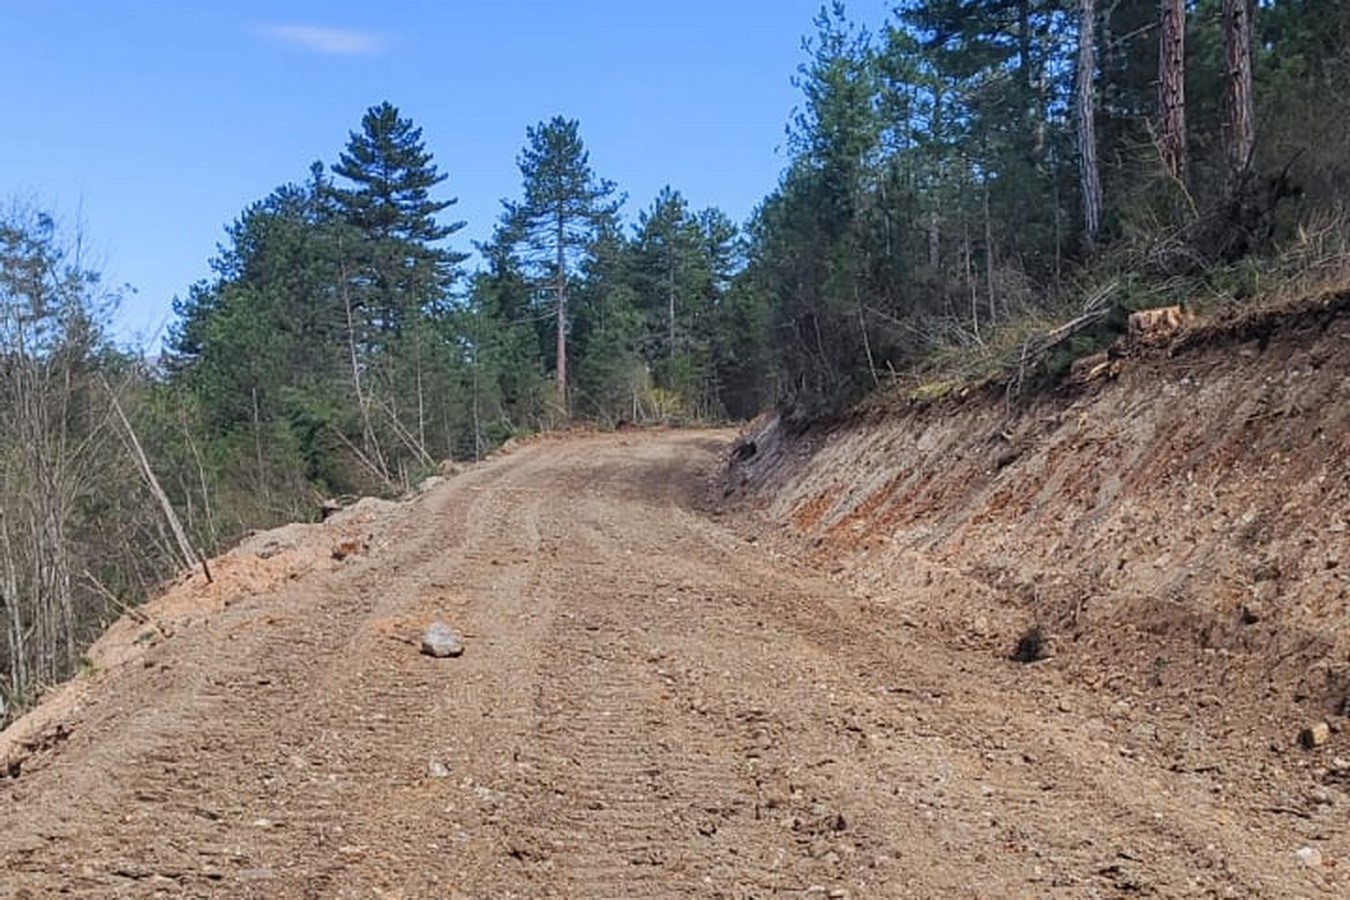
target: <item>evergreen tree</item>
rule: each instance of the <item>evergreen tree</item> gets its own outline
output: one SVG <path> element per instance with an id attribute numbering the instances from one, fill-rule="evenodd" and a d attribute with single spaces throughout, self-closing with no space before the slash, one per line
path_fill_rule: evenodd
<path id="1" fill-rule="evenodd" d="M 719 208 L 706 208 L 696 215 L 705 263 L 705 280 L 702 287 L 707 314 L 698 332 L 698 339 L 707 345 L 712 369 L 710 380 L 716 391 L 715 403 L 709 411 L 739 419 L 751 418 L 777 399 L 772 362 L 769 355 L 769 311 L 759 296 L 739 283 L 745 268 L 746 245 L 740 230 Z"/>
<path id="2" fill-rule="evenodd" d="M 868 187 L 875 175 L 883 128 L 878 99 L 878 70 L 870 33 L 846 19 L 842 5 L 837 3 L 816 19 L 818 35 L 805 46 L 810 55 L 796 80 L 806 100 L 788 131 L 794 158 L 778 189 L 759 210 L 756 231 L 764 243 L 757 273 L 775 314 L 774 332 L 781 341 L 778 355 L 789 389 L 802 410 L 812 414 L 856 396 L 872 378 L 876 363 L 872 348 L 872 327 L 864 303 L 868 264 L 865 243 L 869 211 Z"/>
<path id="3" fill-rule="evenodd" d="M 385 332 L 397 332 L 405 318 L 434 309 L 456 276 L 455 267 L 467 257 L 437 245 L 463 227 L 463 222 L 443 224 L 435 217 L 456 203 L 457 199 L 432 200 L 429 192 L 447 178 L 439 172 L 423 143 L 421 129 L 399 115 L 397 108 L 387 102 L 366 111 L 359 132 L 350 133 L 348 146 L 331 170 L 353 186 L 333 188 L 338 214 L 360 233 L 365 242 L 365 267 L 355 283 L 372 298 L 371 316 Z"/>
<path id="4" fill-rule="evenodd" d="M 1078 61 L 1075 78 L 1075 118 L 1080 189 L 1083 212 L 1084 239 L 1089 247 L 1095 245 L 1100 230 L 1103 200 L 1100 173 L 1097 157 L 1095 80 L 1096 76 L 1096 13 L 1095 0 L 1080 0 L 1080 10 L 1078 44 Z"/>
<path id="5" fill-rule="evenodd" d="M 1189 162 L 1187 139 L 1185 102 L 1185 52 L 1186 18 L 1185 0 L 1163 0 L 1161 7 L 1159 49 L 1159 98 L 1158 107 L 1160 151 L 1164 168 L 1170 177 L 1183 184 L 1187 178 Z"/>
<path id="6" fill-rule="evenodd" d="M 1256 140 L 1255 133 L 1252 60 L 1253 40 L 1252 20 L 1255 6 L 1250 0 L 1223 0 L 1225 74 L 1224 93 L 1226 117 L 1228 172 L 1230 188 L 1235 188 L 1249 167 Z"/>
<path id="7" fill-rule="evenodd" d="M 575 394 L 577 411 L 590 418 L 611 424 L 672 416 L 675 412 L 653 389 L 649 368 L 640 351 L 646 331 L 634 283 L 632 244 L 623 237 L 616 221 L 600 228 L 582 265 L 577 288 L 574 320 Z"/>
<path id="8" fill-rule="evenodd" d="M 445 180 L 422 141 L 422 131 L 388 102 L 369 109 L 332 171 L 353 186 L 332 189 L 336 212 L 359 236 L 343 286 L 356 323 L 363 327 L 362 347 L 368 354 L 369 376 L 358 400 L 366 425 L 365 449 L 382 471 L 370 407 L 383 407 L 391 439 L 426 464 L 453 441 L 446 411 L 451 401 L 454 361 L 447 352 L 449 293 L 465 256 L 440 244 L 464 226 L 464 222 L 441 223 L 436 216 L 455 204 L 456 199 L 432 200 L 430 191 Z M 358 362 L 353 361 L 353 381 L 358 380 Z"/>
<path id="9" fill-rule="evenodd" d="M 303 380 L 322 385 L 341 371 L 335 346 L 343 315 L 333 301 L 338 269 L 329 244 L 334 224 L 323 206 L 321 182 L 312 181 L 306 185 L 285 185 L 247 209 L 226 231 L 228 240 L 211 264 L 217 279 L 192 286 L 185 300 L 174 302 L 179 319 L 170 336 L 170 371 L 186 371 L 222 429 L 250 421 L 260 413 L 275 414 L 283 386 Z"/>
<path id="10" fill-rule="evenodd" d="M 461 255 L 440 245 L 460 224 L 442 225 L 434 218 L 454 201 L 433 201 L 428 191 L 443 180 L 422 145 L 419 131 L 386 103 L 370 110 L 333 171 L 350 182 L 348 187 L 335 186 L 316 162 L 305 185 L 287 185 L 250 207 L 227 230 L 227 241 L 212 266 L 216 277 L 195 287 L 176 307 L 181 319 L 172 337 L 170 370 L 178 384 L 189 387 L 224 456 L 258 497 L 296 497 L 295 475 L 337 490 L 393 490 L 455 446 L 464 417 L 458 390 L 465 361 L 452 329 L 448 295 Z"/>
<path id="11" fill-rule="evenodd" d="M 1263 5 L 1252 23 L 1256 31 L 1254 77 L 1256 120 L 1261 123 L 1261 135 L 1254 148 L 1253 174 L 1284 173 L 1301 187 L 1310 207 L 1338 212 L 1350 195 L 1350 166 L 1344 149 L 1350 145 L 1350 5 L 1340 0 L 1282 0 Z"/>
<path id="12" fill-rule="evenodd" d="M 555 390 L 558 407 L 564 415 L 567 410 L 567 374 L 568 287 L 596 235 L 611 223 L 623 200 L 614 198 L 615 185 L 594 175 L 575 120 L 568 120 L 560 116 L 527 129 L 527 144 L 517 159 L 523 181 L 523 199 L 517 203 L 505 201 L 504 223 L 513 243 L 536 280 L 552 294 L 555 354 Z"/>
<path id="13" fill-rule="evenodd" d="M 456 314 L 456 332 L 465 349 L 467 368 L 463 392 L 469 399 L 469 428 L 463 432 L 471 439 L 456 446 L 461 453 L 477 458 L 513 435 L 540 429 L 547 423 L 547 384 L 533 302 L 534 290 L 499 232 L 494 241 L 477 246 L 486 266 L 473 277 L 466 304 Z"/>
<path id="14" fill-rule="evenodd" d="M 659 373 L 661 386 L 688 396 L 691 377 L 697 380 L 697 375 L 688 371 L 692 358 L 699 354 L 694 328 L 708 299 L 702 287 L 707 280 L 703 236 L 683 197 L 667 186 L 658 195 L 651 208 L 639 214 L 634 245 L 634 284 L 647 319 L 645 351 L 649 364 Z"/>
<path id="15" fill-rule="evenodd" d="M 341 480 L 328 463 L 329 428 L 341 427 L 343 409 L 352 407 L 346 394 L 345 313 L 340 300 L 342 261 L 338 254 L 345 226 L 332 216 L 320 167 L 317 163 L 307 184 L 283 186 L 250 207 L 226 230 L 228 240 L 212 263 L 216 278 L 193 286 L 185 300 L 174 302 L 180 320 L 171 334 L 169 368 L 177 386 L 189 389 L 212 438 L 221 441 L 222 454 L 237 456 L 240 488 L 252 490 L 267 504 L 269 497 L 289 495 L 300 476 L 319 482 Z"/>

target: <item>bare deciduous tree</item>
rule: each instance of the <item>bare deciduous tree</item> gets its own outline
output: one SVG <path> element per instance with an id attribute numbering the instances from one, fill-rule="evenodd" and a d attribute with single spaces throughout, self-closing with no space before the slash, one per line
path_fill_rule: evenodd
<path id="1" fill-rule="evenodd" d="M 11 691 L 21 697 L 68 674 L 76 658 L 76 610 L 67 532 L 89 471 L 86 460 L 98 445 L 104 425 L 88 403 L 87 367 L 96 334 L 87 300 L 94 278 L 70 260 L 56 242 L 54 221 L 46 215 L 15 207 L 0 220 L 0 420 L 5 422 L 0 438 L 0 591 L 3 595 Z"/>
<path id="2" fill-rule="evenodd" d="M 152 536 L 163 529 L 160 514 L 137 477 L 135 463 L 118 437 L 118 404 L 110 403 L 104 375 L 110 370 L 131 370 L 130 360 L 117 354 L 102 337 L 100 323 L 114 299 L 80 258 L 78 240 L 66 243 L 52 217 L 17 204 L 0 211 L 0 632 L 0 689 L 18 710 L 42 688 L 69 676 L 79 664 L 81 649 L 111 611 L 119 612 L 152 582 L 177 568 L 173 546 Z M 104 581 L 125 593 L 120 598 Z"/>

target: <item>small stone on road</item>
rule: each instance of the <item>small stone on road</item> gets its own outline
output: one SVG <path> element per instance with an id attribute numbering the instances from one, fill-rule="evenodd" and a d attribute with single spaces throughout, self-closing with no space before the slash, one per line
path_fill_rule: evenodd
<path id="1" fill-rule="evenodd" d="M 1309 846 L 1304 846 L 1297 850 L 1295 854 L 1298 858 L 1305 866 L 1313 868 L 1322 866 L 1323 858 L 1321 852 L 1316 848 Z"/>
<path id="2" fill-rule="evenodd" d="M 458 657 L 465 651 L 460 635 L 444 622 L 438 620 L 430 625 L 424 633 L 421 643 L 421 652 L 435 658 Z"/>

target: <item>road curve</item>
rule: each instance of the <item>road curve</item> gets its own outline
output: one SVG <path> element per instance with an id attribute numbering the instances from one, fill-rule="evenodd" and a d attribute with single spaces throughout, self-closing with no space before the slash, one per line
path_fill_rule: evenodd
<path id="1" fill-rule="evenodd" d="M 1026 687 L 1017 664 L 925 638 L 923 628 L 790 560 L 760 524 L 712 509 L 708 487 L 729 433 L 660 431 L 534 442 L 452 478 L 399 514 L 366 555 L 297 578 L 204 617 L 98 683 L 76 732 L 0 786 L 0 896 L 323 898 L 577 898 L 1315 896 L 1328 885 L 1303 879 L 1290 891 L 1294 859 L 1200 779 L 1173 778 L 1121 755 L 1093 720 L 1075 717 L 1072 685 L 1048 695 Z M 468 652 L 453 661 L 424 658 L 407 639 L 438 616 L 463 631 Z M 929 578 L 917 560 L 914 591 Z"/>

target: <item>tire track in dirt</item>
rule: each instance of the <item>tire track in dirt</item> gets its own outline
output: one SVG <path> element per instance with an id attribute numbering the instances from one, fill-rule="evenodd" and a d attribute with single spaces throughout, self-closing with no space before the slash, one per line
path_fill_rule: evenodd
<path id="1" fill-rule="evenodd" d="M 700 721 L 675 721 L 681 705 L 690 702 L 661 663 L 671 658 L 667 635 L 691 624 L 666 614 L 672 602 L 659 596 L 652 579 L 638 573 L 650 563 L 626 553 L 627 561 L 611 570 L 607 581 L 563 602 L 540 667 L 553 675 L 537 686 L 535 736 L 524 761 L 534 769 L 525 827 L 516 834 L 511 853 L 567 897 L 651 897 L 700 894 L 737 862 L 717 838 L 718 832 L 753 809 L 751 786 L 730 743 Z M 599 541 L 613 538 L 590 530 L 585 520 L 582 527 Z M 746 859 L 738 868 L 753 869 L 755 861 Z M 572 550 L 585 552 L 584 542 L 576 540 Z M 754 873 L 741 871 L 742 881 Z"/>
<path id="2" fill-rule="evenodd" d="M 1025 668 L 984 649 L 972 652 L 945 646 L 899 612 L 880 609 L 806 570 L 784 584 L 782 568 L 752 558 L 741 574 L 742 584 L 762 584 L 758 611 L 828 650 L 814 673 L 842 698 L 842 713 L 827 714 L 823 725 L 850 731 L 860 738 L 853 756 L 894 799 L 872 805 L 885 833 L 927 838 L 928 849 L 918 854 L 936 886 L 920 890 L 912 881 L 901 896 L 1044 896 L 1123 896 L 1140 892 L 1165 896 L 1289 897 L 1290 883 L 1305 880 L 1292 853 L 1261 853 L 1253 848 L 1297 846 L 1297 841 L 1256 815 L 1243 797 L 1217 797 L 1213 781 L 1145 763 L 1104 724 L 1077 713 L 1088 705 L 1083 689 L 1061 683 L 1052 690 L 1036 689 Z M 920 595 L 934 565 L 915 556 L 912 591 Z M 1330 885 L 1312 872 L 1312 894 Z M 932 866 L 935 859 L 961 863 L 955 866 Z"/>
<path id="3" fill-rule="evenodd" d="M 329 896 L 347 889 L 354 868 L 379 866 L 384 849 L 396 851 L 399 859 L 378 880 L 394 882 L 418 873 L 406 845 L 386 849 L 380 835 L 366 841 L 365 822 L 385 823 L 384 805 L 402 808 L 442 746 L 448 746 L 446 722 L 470 721 L 480 731 L 484 702 L 500 702 L 503 690 L 475 690 L 491 676 L 484 664 L 469 662 L 469 678 L 454 681 L 395 637 L 412 636 L 420 619 L 465 606 L 466 596 L 454 589 L 459 576 L 503 588 L 498 595 L 539 605 L 540 595 L 528 589 L 536 533 L 528 511 L 503 500 L 491 471 L 470 476 L 451 502 L 425 503 L 426 511 L 383 539 L 385 548 L 343 570 L 290 586 L 262 602 L 242 601 L 204 630 L 186 634 L 147 655 L 145 672 L 135 672 L 105 700 L 112 721 L 91 721 L 81 731 L 93 736 L 105 725 L 117 729 L 111 739 L 90 742 L 91 756 L 53 791 L 57 820 L 118 820 L 116 829 L 53 831 L 21 850 L 19 865 L 39 876 L 35 881 L 94 896 L 170 889 L 219 891 L 235 896 Z M 517 560 L 501 567 L 486 564 L 488 554 Z"/>
<path id="4" fill-rule="evenodd" d="M 494 480 L 466 487 L 455 504 L 430 511 L 433 519 L 448 514 L 461 526 L 426 544 L 389 579 L 389 566 L 372 557 L 364 595 L 380 598 L 353 637 L 345 665 L 331 669 L 329 681 L 312 689 L 308 701 L 333 705 L 332 715 L 305 728 L 297 747 L 297 758 L 340 782 L 336 798 L 310 806 L 309 841 L 291 851 L 324 866 L 329 882 L 315 884 L 312 864 L 303 865 L 292 882 L 270 878 L 258 896 L 443 896 L 456 884 L 474 880 L 478 859 L 495 860 L 500 850 L 485 838 L 495 805 L 493 788 L 508 763 L 502 751 L 523 733 L 534 674 L 530 661 L 540 619 L 549 616 L 550 600 L 542 583 L 537 508 L 528 494 Z M 464 632 L 474 652 L 450 664 L 417 654 L 414 642 L 427 621 L 438 616 L 450 617 Z"/>
<path id="5" fill-rule="evenodd" d="M 1335 896 L 1334 874 L 1299 873 L 1287 857 L 1288 835 L 1198 779 L 1124 753 L 1102 723 L 1081 715 L 1081 689 L 1061 683 L 1051 692 L 987 649 L 950 647 L 905 620 L 896 607 L 930 590 L 926 560 L 915 557 L 913 584 L 887 604 L 863 600 L 782 554 L 754 521 L 714 517 L 701 502 L 726 434 L 692 432 L 543 441 L 471 470 L 409 506 L 366 556 L 235 603 L 152 649 L 143 664 L 110 674 L 74 736 L 16 782 L 0 784 L 7 822 L 0 832 L 0 897 L 82 896 L 512 898 L 835 898 L 906 897 Z M 437 615 L 464 631 L 469 651 L 457 661 L 428 660 L 407 641 Z"/>
<path id="6" fill-rule="evenodd" d="M 562 485 L 561 496 L 571 498 L 564 559 L 605 562 L 603 582 L 592 578 L 560 591 L 559 612 L 540 669 L 552 674 L 538 686 L 536 736 L 525 760 L 532 772 L 521 801 L 526 826 L 514 830 L 510 852 L 544 897 L 807 896 L 808 890 L 842 890 L 839 865 L 819 838 L 849 828 L 847 819 L 802 790 L 816 779 L 803 772 L 792 785 L 777 752 L 783 731 L 772 708 L 772 687 L 761 680 L 786 662 L 750 602 L 736 596 L 735 542 L 723 534 L 714 546 L 698 533 L 703 518 L 688 506 L 701 492 L 687 467 L 644 446 L 605 467 L 603 481 L 589 465 L 584 482 Z M 613 515 L 614 495 L 624 496 L 645 525 L 635 529 Z"/>

